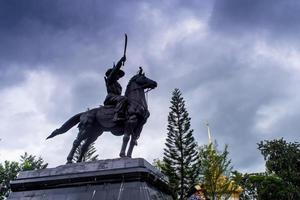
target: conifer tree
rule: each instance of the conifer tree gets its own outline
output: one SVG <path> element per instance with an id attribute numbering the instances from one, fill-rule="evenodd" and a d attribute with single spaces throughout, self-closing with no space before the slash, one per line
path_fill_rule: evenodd
<path id="1" fill-rule="evenodd" d="M 168 176 L 170 184 L 173 187 L 177 197 L 181 200 L 186 198 L 187 191 L 197 180 L 199 173 L 198 161 L 197 156 L 197 145 L 193 136 L 193 131 L 190 127 L 190 123 L 191 119 L 185 107 L 185 102 L 179 89 L 175 89 L 172 94 L 171 105 L 169 114 L 168 118 L 167 137 L 165 145 L 164 152 L 162 172 Z"/>
<path id="2" fill-rule="evenodd" d="M 94 155 L 95 152 L 96 154 L 96 148 L 94 146 L 95 143 L 91 143 L 88 148 L 86 152 L 83 156 L 82 158 L 82 162 L 94 161 L 98 160 L 98 156 L 99 156 L 98 154 Z M 84 142 L 83 141 L 81 145 L 79 145 L 79 146 L 76 150 L 74 154 L 73 161 L 73 162 L 77 162 L 78 159 L 80 155 L 81 151 L 81 146 L 82 146 Z"/>
<path id="3" fill-rule="evenodd" d="M 44 158 L 39 157 L 37 158 L 36 156 L 28 154 L 29 153 L 25 152 L 24 155 L 21 155 L 20 164 L 20 170 L 23 171 L 32 170 L 41 169 L 45 169 L 48 165 L 48 163 L 45 163 L 43 159 Z"/>

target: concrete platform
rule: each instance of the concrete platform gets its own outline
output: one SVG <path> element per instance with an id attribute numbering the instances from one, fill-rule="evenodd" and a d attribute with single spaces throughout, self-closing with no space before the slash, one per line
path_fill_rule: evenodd
<path id="1" fill-rule="evenodd" d="M 132 159 L 128 158 L 112 159 L 91 162 L 69 164 L 47 169 L 21 172 L 17 179 L 11 182 L 11 186 L 12 192 L 9 197 L 8 200 L 62 200 L 101 200 L 156 200 L 160 199 L 167 200 L 172 200 L 172 192 L 168 185 L 167 178 L 160 172 L 145 160 L 141 158 Z"/>

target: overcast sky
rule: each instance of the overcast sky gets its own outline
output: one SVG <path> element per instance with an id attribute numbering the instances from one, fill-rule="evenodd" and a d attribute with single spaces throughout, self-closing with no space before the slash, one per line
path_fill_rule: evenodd
<path id="1" fill-rule="evenodd" d="M 77 113 L 101 105 L 106 94 L 103 77 L 106 70 L 123 55 L 124 33 L 128 33 L 127 61 L 124 69 L 126 74 L 121 82 L 124 89 L 130 77 L 137 72 L 138 66 L 142 65 L 148 77 L 157 81 L 159 86 L 149 94 L 149 107 L 151 115 L 141 135 L 138 146 L 134 149 L 133 156 L 146 158 L 150 162 L 157 157 L 162 159 L 171 94 L 174 88 L 178 88 L 182 91 L 188 111 L 192 119 L 191 125 L 199 145 L 206 144 L 208 140 L 205 122 L 210 122 L 213 140 L 217 140 L 220 149 L 227 143 L 234 169 L 246 172 L 264 171 L 264 161 L 257 148 L 257 144 L 260 140 L 282 138 L 292 142 L 299 141 L 300 119 L 300 2 L 296 0 L 204 0 L 178 1 L 174 0 L 152 1 L 144 1 L 52 0 L 41 1 L 37 0 L 0 0 L 0 139 L 0 162 L 7 160 L 19 160 L 19 156 L 25 152 L 40 156 L 53 167 L 64 163 L 77 132 L 76 128 L 51 140 L 44 141 L 46 137 L 70 117 Z M 105 132 L 95 143 L 100 158 L 114 158 L 118 156 L 122 139 Z"/>

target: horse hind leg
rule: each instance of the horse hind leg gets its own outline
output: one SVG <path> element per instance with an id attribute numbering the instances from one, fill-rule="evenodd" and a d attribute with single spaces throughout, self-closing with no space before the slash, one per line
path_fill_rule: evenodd
<path id="1" fill-rule="evenodd" d="M 67 164 L 72 163 L 73 157 L 76 150 L 84 139 L 85 139 L 85 130 L 81 130 L 83 131 L 79 131 L 79 132 L 76 139 L 74 140 L 72 148 L 67 157 Z"/>
<path id="2" fill-rule="evenodd" d="M 131 116 L 125 126 L 124 132 L 123 141 L 120 153 L 120 157 L 124 157 L 126 156 L 125 153 L 127 145 L 129 141 L 131 135 L 132 137 L 133 133 L 133 130 L 137 123 L 137 119 L 135 115 L 134 115 L 132 116 Z M 128 154 L 127 155 L 128 157 Z"/>
<path id="3" fill-rule="evenodd" d="M 125 157 L 125 153 L 128 142 L 130 138 L 130 135 L 127 133 L 125 133 L 123 137 L 123 141 L 121 149 L 119 156 L 122 158 L 123 157 Z"/>
<path id="4" fill-rule="evenodd" d="M 102 134 L 102 131 L 101 134 L 98 134 L 86 139 L 86 140 L 81 147 L 81 149 L 79 157 L 77 161 L 77 162 L 81 162 L 83 161 L 81 160 L 86 161 L 84 160 L 83 159 L 90 145 L 94 142 L 95 142 L 98 137 L 98 136 Z"/>

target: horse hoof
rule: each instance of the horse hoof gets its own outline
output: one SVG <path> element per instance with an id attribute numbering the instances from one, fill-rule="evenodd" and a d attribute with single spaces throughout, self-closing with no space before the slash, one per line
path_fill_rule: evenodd
<path id="1" fill-rule="evenodd" d="M 118 155 L 122 158 L 126 157 L 125 154 L 126 153 L 121 153 Z"/>
<path id="2" fill-rule="evenodd" d="M 66 164 L 73 164 L 71 163 L 73 162 L 68 160 Z"/>

